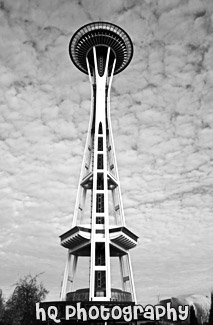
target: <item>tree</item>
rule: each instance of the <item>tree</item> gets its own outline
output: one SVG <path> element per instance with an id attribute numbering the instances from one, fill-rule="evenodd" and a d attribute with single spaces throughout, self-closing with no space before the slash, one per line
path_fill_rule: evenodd
<path id="1" fill-rule="evenodd" d="M 191 306 L 190 311 L 190 325 L 198 325 L 197 316 L 196 318 L 195 310 L 193 306 Z"/>
<path id="2" fill-rule="evenodd" d="M 44 287 L 42 283 L 38 284 L 37 279 L 38 275 L 33 277 L 30 275 L 26 275 L 22 280 L 22 278 L 14 285 L 16 286 L 12 295 L 7 301 L 5 305 L 4 318 L 4 325 L 32 325 L 37 324 L 36 320 L 35 309 L 35 304 L 45 299 L 46 295 L 48 292 Z"/>
<path id="3" fill-rule="evenodd" d="M 0 325 L 3 324 L 3 317 L 5 308 L 5 304 L 2 291 L 0 288 Z"/>
<path id="4" fill-rule="evenodd" d="M 211 305 L 209 319 L 209 325 L 213 325 L 213 291 L 211 291 Z"/>

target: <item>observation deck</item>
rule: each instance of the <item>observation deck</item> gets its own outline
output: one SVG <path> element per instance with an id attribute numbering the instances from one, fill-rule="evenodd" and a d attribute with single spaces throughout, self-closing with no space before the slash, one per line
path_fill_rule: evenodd
<path id="1" fill-rule="evenodd" d="M 97 56 L 102 58 L 106 57 L 106 51 L 109 46 L 111 50 L 109 61 L 109 71 L 112 66 L 115 57 L 116 59 L 116 63 L 115 67 L 114 74 L 118 74 L 127 67 L 131 60 L 133 55 L 133 45 L 131 40 L 127 33 L 121 28 L 111 23 L 105 22 L 95 22 L 85 25 L 77 30 L 71 39 L 69 46 L 69 51 L 70 57 L 75 66 L 81 71 L 86 74 L 88 74 L 86 60 L 87 56 L 89 61 L 90 66 L 94 67 L 94 60 L 92 50 L 93 47 L 96 47 Z"/>

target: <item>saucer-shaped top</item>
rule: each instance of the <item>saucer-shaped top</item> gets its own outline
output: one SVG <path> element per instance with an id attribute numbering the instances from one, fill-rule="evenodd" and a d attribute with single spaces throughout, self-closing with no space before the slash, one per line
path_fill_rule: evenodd
<path id="1" fill-rule="evenodd" d="M 131 39 L 125 31 L 119 27 L 111 23 L 105 22 L 95 22 L 85 25 L 77 30 L 71 39 L 69 46 L 69 53 L 72 61 L 78 69 L 86 74 L 88 74 L 86 62 L 86 57 L 94 46 L 99 49 L 99 53 L 100 52 L 106 53 L 106 48 L 109 47 L 112 51 L 113 55 L 116 59 L 116 63 L 114 73 L 115 74 L 119 73 L 127 67 L 131 60 L 133 55 L 133 45 Z"/>

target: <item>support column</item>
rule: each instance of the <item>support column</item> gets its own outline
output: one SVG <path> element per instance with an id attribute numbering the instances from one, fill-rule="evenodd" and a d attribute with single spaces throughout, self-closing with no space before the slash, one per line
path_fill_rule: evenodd
<path id="1" fill-rule="evenodd" d="M 110 269 L 109 226 L 108 199 L 108 184 L 107 175 L 108 171 L 107 164 L 107 124 L 106 105 L 107 101 L 106 98 L 108 83 L 107 85 L 108 77 L 108 67 L 110 52 L 110 47 L 107 51 L 106 62 L 104 62 L 104 58 L 97 57 L 96 47 L 93 47 L 94 71 L 93 69 L 96 91 L 95 125 L 94 148 L 93 188 L 93 199 L 92 220 L 91 243 L 90 294 L 90 300 L 111 300 L 111 280 Z M 100 66 L 98 66 L 98 59 L 99 61 L 103 60 L 104 67 L 100 67 L 104 70 L 102 77 L 99 72 Z"/>
<path id="2" fill-rule="evenodd" d="M 67 285 L 69 273 L 71 258 L 70 250 L 68 250 L 67 261 L 65 267 L 64 275 L 63 279 L 61 292 L 60 299 L 62 301 L 66 300 L 66 295 Z"/>

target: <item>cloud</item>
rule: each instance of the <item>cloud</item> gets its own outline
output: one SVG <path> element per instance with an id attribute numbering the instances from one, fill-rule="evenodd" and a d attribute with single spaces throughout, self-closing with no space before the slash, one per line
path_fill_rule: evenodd
<path id="1" fill-rule="evenodd" d="M 200 293 L 212 287 L 210 274 L 213 266 L 210 258 L 212 247 L 212 186 L 213 182 L 212 167 L 213 130 L 212 96 L 213 74 L 212 51 L 212 1 L 194 1 L 127 1 L 123 0 L 114 2 L 84 0 L 77 2 L 50 0 L 33 2 L 26 0 L 19 1 L 5 0 L 1 5 L 0 97 L 1 101 L 0 127 L 1 175 L 0 192 L 1 222 L 2 230 L 0 237 L 2 269 L 0 276 L 3 292 L 8 295 L 17 279 L 24 274 L 46 272 L 40 277 L 50 292 L 49 299 L 58 299 L 67 252 L 59 244 L 58 236 L 69 229 L 71 225 L 90 112 L 90 87 L 87 76 L 82 74 L 72 65 L 68 53 L 68 45 L 71 36 L 79 27 L 94 20 L 110 21 L 124 28 L 132 38 L 134 46 L 134 57 L 126 70 L 114 77 L 111 95 L 111 116 L 127 225 L 140 236 L 139 245 L 131 254 L 137 292 L 138 302 L 157 302 L 157 295 L 169 296 L 192 292 Z M 78 273 L 79 286 L 85 284 Z"/>

